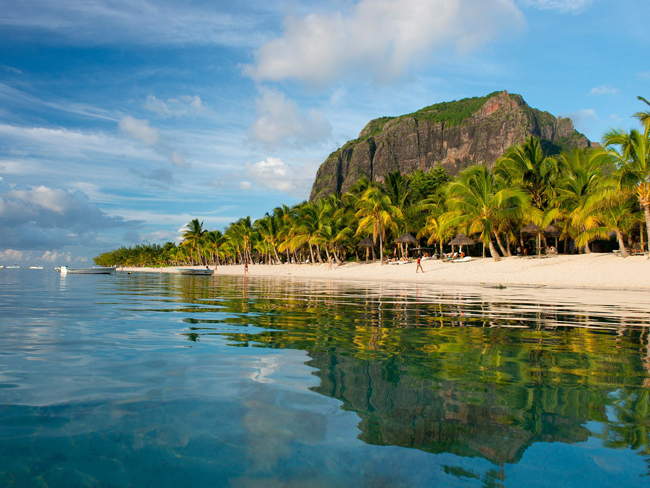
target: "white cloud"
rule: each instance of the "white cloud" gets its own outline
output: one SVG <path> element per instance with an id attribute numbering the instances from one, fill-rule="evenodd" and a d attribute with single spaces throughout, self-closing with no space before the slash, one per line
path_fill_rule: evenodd
<path id="1" fill-rule="evenodd" d="M 521 4 L 543 10 L 554 10 L 563 13 L 578 13 L 583 11 L 592 5 L 594 0 L 519 0 Z"/>
<path id="2" fill-rule="evenodd" d="M 325 141 L 331 136 L 332 128 L 330 124 L 322 113 L 313 110 L 308 113 L 301 112 L 296 102 L 288 98 L 281 92 L 260 87 L 261 97 L 256 100 L 258 118 L 250 126 L 249 134 L 252 141 L 271 146 L 282 145 L 287 143 L 296 145 L 313 144 Z"/>
<path id="3" fill-rule="evenodd" d="M 7 191 L 0 193 L 0 248 L 21 250 L 38 249 L 59 249 L 65 246 L 75 245 L 88 240 L 88 237 L 101 230 L 122 227 L 132 227 L 140 223 L 133 221 L 127 221 L 121 217 L 113 217 L 108 215 L 91 202 L 85 194 L 80 191 L 69 191 L 39 186 L 34 188 L 22 187 L 14 187 Z"/>
<path id="4" fill-rule="evenodd" d="M 639 72 L 638 74 L 637 72 L 637 77 L 643 80 L 650 80 L 650 72 Z"/>
<path id="5" fill-rule="evenodd" d="M 316 172 L 317 166 L 311 167 L 299 167 L 291 166 L 278 158 L 270 157 L 265 160 L 254 163 L 246 162 L 245 169 L 245 176 L 257 185 L 263 187 L 276 191 L 299 197 L 304 197 L 308 195 Z M 248 180 L 239 184 L 246 183 L 251 184 Z"/>
<path id="6" fill-rule="evenodd" d="M 574 124 L 574 127 L 581 132 L 585 133 L 593 131 L 595 125 L 598 121 L 598 117 L 596 111 L 593 109 L 583 109 L 575 112 L 568 113 L 561 115 L 564 117 L 570 118 Z"/>
<path id="7" fill-rule="evenodd" d="M 620 90 L 612 85 L 608 85 L 604 85 L 592 88 L 590 91 L 590 95 L 605 95 L 616 94 L 620 92 Z"/>
<path id="8" fill-rule="evenodd" d="M 255 1 L 236 3 L 242 14 L 228 12 L 231 6 L 222 2 L 180 2 L 160 0 L 94 0 L 81 3 L 77 0 L 22 0 L 18 2 L 9 0 L 4 6 L 0 15 L 0 29 L 7 32 L 11 26 L 11 31 L 22 30 L 34 36 L 34 32 L 47 33 L 68 43 L 105 45 L 124 42 L 142 45 L 171 44 L 219 45 L 234 46 L 256 46 L 262 42 L 265 27 L 260 25 L 267 17 L 254 14 L 255 9 L 262 10 L 266 5 L 259 6 Z"/>
<path id="9" fill-rule="evenodd" d="M 147 145 L 154 145 L 159 141 L 160 135 L 158 130 L 149 126 L 149 122 L 145 120 L 136 119 L 130 116 L 125 116 L 119 121 L 118 125 L 120 130 L 126 133 L 133 138 L 138 140 Z"/>
<path id="10" fill-rule="evenodd" d="M 189 165 L 183 156 L 174 151 L 173 150 L 170 156 L 170 159 L 173 164 L 180 167 L 188 167 Z"/>
<path id="11" fill-rule="evenodd" d="M 145 120 L 136 119 L 130 116 L 125 116 L 118 123 L 119 129 L 127 134 L 131 137 L 143 143 L 148 146 L 154 146 L 154 150 L 161 155 L 164 155 L 170 162 L 176 166 L 187 168 L 191 165 L 185 159 L 185 158 L 167 144 L 161 141 L 161 137 L 160 133 L 157 129 L 150 127 L 149 122 Z M 171 177 L 166 177 L 167 181 L 171 181 Z"/>
<path id="12" fill-rule="evenodd" d="M 52 251 L 48 250 L 39 258 L 43 261 L 53 263 L 65 262 L 69 263 L 72 262 L 72 253 L 68 252 L 64 252 Z"/>
<path id="13" fill-rule="evenodd" d="M 286 18 L 283 35 L 262 45 L 255 54 L 255 64 L 244 67 L 244 73 L 259 81 L 277 81 L 294 79 L 318 86 L 325 86 L 349 75 L 360 75 L 382 81 L 402 76 L 414 65 L 423 63 L 440 48 L 451 47 L 460 52 L 467 52 L 499 37 L 505 32 L 510 33 L 524 27 L 524 16 L 512 0 L 362 0 L 347 14 L 338 11 L 328 15 L 313 13 L 304 17 Z"/>
<path id="14" fill-rule="evenodd" d="M 156 114 L 162 118 L 169 118 L 175 116 L 200 115 L 207 112 L 207 108 L 199 96 L 189 96 L 185 95 L 165 101 L 159 99 L 152 95 L 149 95 L 144 105 L 144 108 Z"/>
<path id="15" fill-rule="evenodd" d="M 149 159 L 153 156 L 152 152 L 139 150 L 122 138 L 112 137 L 100 132 L 85 132 L 60 128 L 24 127 L 0 124 L 0 140 L 4 139 L 3 146 L 11 149 L 12 154 L 24 155 L 35 154 L 46 156 L 49 160 L 54 156 L 62 158 L 67 158 L 81 156 L 90 153 L 102 153 L 117 156 L 129 156 Z"/>
<path id="16" fill-rule="evenodd" d="M 252 184 L 248 181 L 243 181 L 239 183 L 238 187 L 242 190 L 246 191 L 251 190 L 252 186 Z"/>

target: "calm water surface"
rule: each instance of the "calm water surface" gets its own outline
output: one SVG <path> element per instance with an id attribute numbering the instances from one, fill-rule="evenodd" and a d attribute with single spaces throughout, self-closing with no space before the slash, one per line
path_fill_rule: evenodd
<path id="1" fill-rule="evenodd" d="M 650 300 L 645 293 L 606 293 L 516 288 L 499 289 L 287 281 L 264 279 L 212 278 L 149 274 L 63 277 L 51 270 L 1 270 L 0 275 L 0 486 L 147 486 L 320 487 L 531 486 L 650 487 Z"/>

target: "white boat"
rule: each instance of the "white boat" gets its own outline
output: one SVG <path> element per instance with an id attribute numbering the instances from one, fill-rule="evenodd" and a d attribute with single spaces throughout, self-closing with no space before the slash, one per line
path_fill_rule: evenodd
<path id="1" fill-rule="evenodd" d="M 59 269 L 62 275 L 71 274 L 111 274 L 115 273 L 116 267 L 105 267 L 83 268 L 68 268 L 67 266 L 63 266 Z"/>
<path id="2" fill-rule="evenodd" d="M 41 270 L 44 269 L 43 266 L 30 266 L 29 269 L 37 270 Z"/>
<path id="3" fill-rule="evenodd" d="M 204 276 L 212 276 L 214 273 L 214 271 L 208 268 L 177 268 L 181 275 Z"/>

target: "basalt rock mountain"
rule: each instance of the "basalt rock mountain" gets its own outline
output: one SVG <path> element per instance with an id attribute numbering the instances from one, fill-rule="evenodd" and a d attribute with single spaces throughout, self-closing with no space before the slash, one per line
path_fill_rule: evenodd
<path id="1" fill-rule="evenodd" d="M 331 154 L 318 170 L 309 199 L 314 200 L 332 193 L 347 191 L 361 176 L 381 182 L 386 174 L 398 170 L 403 174 L 409 174 L 417 170 L 427 171 L 439 164 L 453 176 L 468 166 L 481 163 L 491 167 L 497 158 L 501 157 L 510 146 L 523 143 L 530 134 L 540 138 L 547 154 L 557 154 L 564 150 L 589 147 L 593 144 L 582 134 L 574 129 L 572 121 L 528 106 L 521 96 L 502 91 L 485 96 L 440 103 L 422 109 L 414 113 L 397 117 L 384 117 L 370 121 L 355 140 L 350 141 Z"/>

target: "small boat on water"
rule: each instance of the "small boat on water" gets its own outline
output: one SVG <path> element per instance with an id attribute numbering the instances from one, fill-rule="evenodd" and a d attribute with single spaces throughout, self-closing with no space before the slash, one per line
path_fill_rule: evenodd
<path id="1" fill-rule="evenodd" d="M 68 268 L 67 266 L 63 266 L 60 268 L 60 272 L 62 275 L 71 274 L 111 274 L 115 273 L 116 267 L 105 267 L 83 268 Z"/>
<path id="2" fill-rule="evenodd" d="M 43 266 L 30 266 L 29 269 L 37 270 L 41 270 L 44 269 Z"/>
<path id="3" fill-rule="evenodd" d="M 177 268 L 181 275 L 202 276 L 212 276 L 214 273 L 214 271 L 208 268 Z"/>

